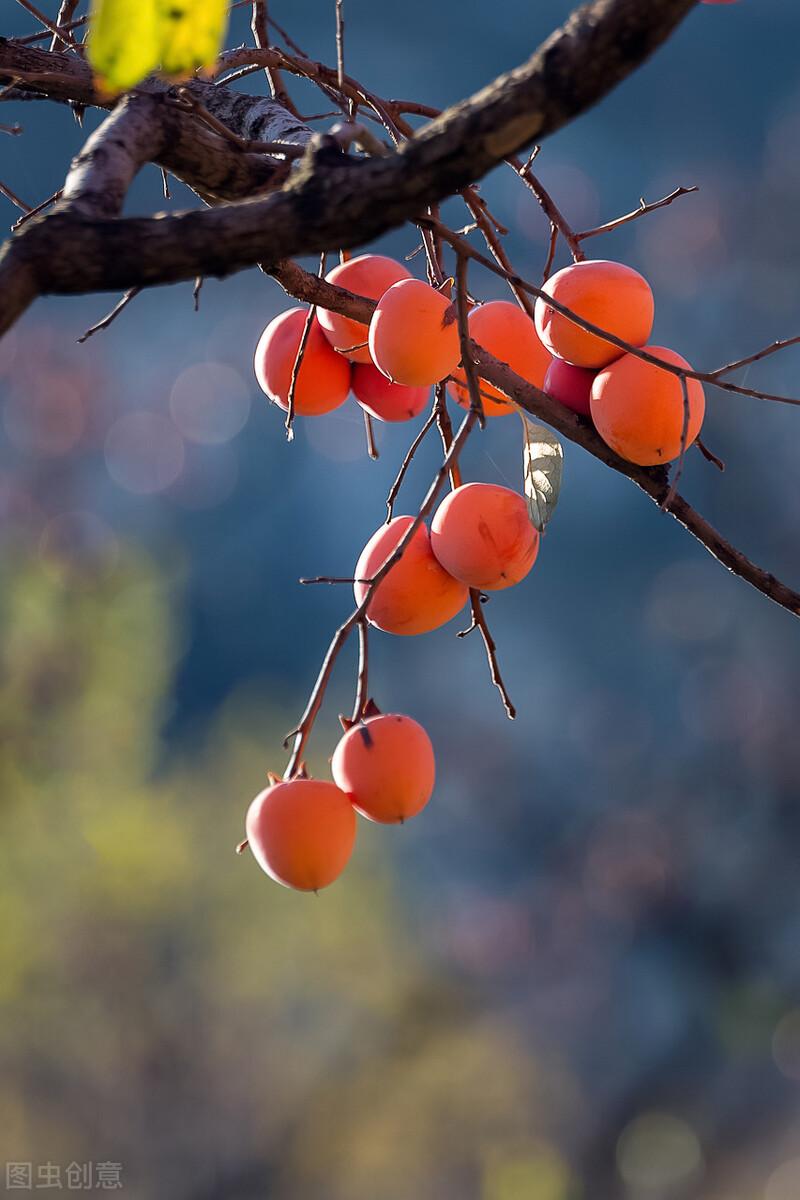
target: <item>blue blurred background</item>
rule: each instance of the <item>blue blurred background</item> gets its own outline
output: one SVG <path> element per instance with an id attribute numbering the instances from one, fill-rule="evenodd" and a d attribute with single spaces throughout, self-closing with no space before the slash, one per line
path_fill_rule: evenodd
<path id="1" fill-rule="evenodd" d="M 233 852 L 250 798 L 285 761 L 281 737 L 296 721 L 334 628 L 351 608 L 349 588 L 299 587 L 300 575 L 345 575 L 384 514 L 384 497 L 412 435 L 406 426 L 379 428 L 380 461 L 368 461 L 356 404 L 299 426 L 293 444 L 255 384 L 251 361 L 258 334 L 287 301 L 276 285 L 255 271 L 204 284 L 195 314 L 189 285 L 141 294 L 108 330 L 76 344 L 114 297 L 40 301 L 0 344 L 0 1048 L 0 1158 L 33 1166 L 117 1162 L 125 1188 L 137 1197 L 324 1200 L 796 1200 L 800 1193 L 799 645 L 793 618 L 733 578 L 631 485 L 567 444 L 563 496 L 531 577 L 486 608 L 519 719 L 505 719 L 477 639 L 455 640 L 456 623 L 418 640 L 372 636 L 372 689 L 381 707 L 408 712 L 425 724 L 437 749 L 439 784 L 429 809 L 401 830 L 362 825 L 347 875 L 319 898 L 285 892 Z M 798 332 L 800 8 L 789 0 L 746 0 L 734 6 L 699 6 L 656 57 L 598 107 L 544 145 L 536 169 L 575 228 L 588 228 L 685 184 L 700 191 L 587 247 L 640 268 L 656 291 L 655 340 L 708 369 Z M 345 0 L 347 69 L 376 92 L 446 106 L 518 63 L 571 9 L 567 2 L 408 1 L 399 9 Z M 681 490 L 746 554 L 797 585 L 797 415 L 792 408 L 710 392 L 704 440 L 728 464 L 724 476 L 691 452 Z M 31 206 L 55 190 L 84 138 L 67 106 L 3 104 L 25 135 L 0 141 L 0 178 Z M 532 197 L 508 169 L 483 184 L 517 268 L 536 281 L 545 260 L 548 226 Z M 464 454 L 465 477 L 521 487 L 521 430 L 510 418 L 491 422 Z M 333 3 L 273 1 L 272 11 L 311 56 L 335 61 Z M 343 656 L 311 744 L 311 767 L 323 775 L 354 685 L 354 661 Z M 158 171 L 145 170 L 126 208 L 137 214 L 197 203 L 179 183 L 165 205 Z M 753 367 L 744 378 L 771 391 L 800 395 L 795 351 Z M 397 511 L 413 511 L 439 461 L 433 437 L 411 470 Z M 6 2 L 2 34 L 32 33 L 36 21 Z M 470 288 L 482 299 L 503 295 L 500 281 L 473 269 Z M 417 245 L 408 228 L 379 244 L 400 258 Z M 304 112 L 325 106 L 307 84 L 289 82 Z M 228 44 L 247 40 L 247 16 L 236 11 Z M 0 215 L 9 226 L 19 214 L 0 196 Z M 460 226 L 468 214 L 453 203 L 444 215 Z"/>

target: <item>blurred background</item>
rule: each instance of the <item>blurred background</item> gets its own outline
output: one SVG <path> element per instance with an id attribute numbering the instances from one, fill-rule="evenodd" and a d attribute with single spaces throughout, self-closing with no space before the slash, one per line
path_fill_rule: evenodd
<path id="1" fill-rule="evenodd" d="M 410 713 L 428 728 L 438 753 L 438 790 L 425 813 L 402 829 L 360 824 L 357 851 L 344 877 L 319 897 L 287 892 L 234 852 L 250 798 L 286 763 L 281 738 L 296 722 L 334 628 L 352 607 L 348 588 L 301 588 L 300 575 L 345 575 L 384 514 L 384 497 L 413 433 L 407 426 L 379 428 L 380 461 L 369 462 L 355 402 L 327 417 L 299 422 L 293 444 L 253 380 L 252 355 L 261 328 L 288 303 L 275 283 L 255 271 L 204 284 L 195 314 L 189 284 L 140 295 L 107 331 L 76 344 L 116 297 L 40 301 L 0 344 L 0 1159 L 18 1164 L 70 1164 L 112 1163 L 131 1196 L 239 1200 L 796 1200 L 800 1195 L 800 749 L 800 643 L 793 618 L 732 577 L 630 484 L 567 444 L 563 495 L 532 576 L 486 609 L 519 719 L 506 720 L 477 639 L 456 640 L 457 623 L 417 640 L 372 635 L 372 689 L 381 707 Z M 798 331 L 800 138 L 799 7 L 790 0 L 746 0 L 734 6 L 700 6 L 655 58 L 592 112 L 543 146 L 536 169 L 576 229 L 607 220 L 685 184 L 701 191 L 586 247 L 644 271 L 657 294 L 654 339 L 708 369 Z M 399 8 L 345 0 L 347 70 L 380 93 L 446 106 L 517 64 L 570 11 L 568 2 L 409 0 Z M 690 452 L 681 490 L 754 560 L 798 585 L 798 415 L 792 408 L 710 392 L 704 440 L 728 464 L 724 475 Z M 67 107 L 34 102 L 1 106 L 25 135 L 0 141 L 0 178 L 31 206 L 55 191 L 84 137 Z M 483 186 L 518 269 L 537 281 L 546 255 L 547 225 L 533 198 L 510 171 L 497 171 Z M 494 420 L 464 454 L 465 477 L 521 487 L 520 423 Z M 273 0 L 272 13 L 310 55 L 335 62 L 333 2 Z M 310 765 L 323 775 L 354 686 L 354 659 L 343 655 L 311 743 Z M 130 194 L 129 213 L 196 204 L 178 183 L 165 203 L 157 170 L 149 167 Z M 750 369 L 753 385 L 800 396 L 797 351 Z M 413 511 L 439 461 L 434 437 L 408 477 L 397 512 Z M 5 2 L 2 34 L 33 33 L 36 20 Z M 483 300 L 502 295 L 500 282 L 472 268 L 471 290 Z M 408 228 L 379 244 L 399 257 L 416 248 Z M 289 81 L 303 112 L 325 107 L 309 87 Z M 248 38 L 246 9 L 236 11 L 229 45 Z M 0 196 L 6 227 L 20 214 Z"/>

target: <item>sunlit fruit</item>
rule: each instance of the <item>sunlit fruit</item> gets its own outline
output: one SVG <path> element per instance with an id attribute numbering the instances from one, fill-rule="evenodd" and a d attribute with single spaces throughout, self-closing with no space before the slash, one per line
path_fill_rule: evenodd
<path id="1" fill-rule="evenodd" d="M 426 806 L 433 791 L 435 776 L 434 752 L 429 737 L 421 725 L 408 716 L 397 714 L 381 714 L 356 723 L 345 734 L 337 745 L 331 763 L 333 779 L 340 789 L 346 793 L 358 811 L 371 820 L 383 823 L 399 823 L 416 815 Z"/>
<path id="2" fill-rule="evenodd" d="M 364 254 L 337 265 L 326 276 L 327 281 L 368 299 L 378 300 L 393 284 L 411 277 L 409 271 L 400 263 L 389 257 L 371 254 Z M 338 351 L 354 362 L 368 364 L 371 360 L 369 350 L 366 344 L 368 340 L 368 326 L 336 312 L 318 308 L 317 313 L 320 325 L 330 343 Z"/>
<path id="3" fill-rule="evenodd" d="M 546 394 L 573 411 L 585 416 L 590 416 L 590 397 L 592 385 L 596 375 L 595 371 L 572 365 L 559 358 L 553 358 L 545 376 L 543 388 Z"/>
<path id="4" fill-rule="evenodd" d="M 329 885 L 342 873 L 351 855 L 356 835 L 356 816 L 352 805 L 346 794 L 333 783 L 305 778 L 298 778 L 270 785 L 252 801 L 246 817 L 246 833 L 250 848 L 262 869 L 280 884 L 303 891 L 316 891 Z"/>
<path id="5" fill-rule="evenodd" d="M 431 527 L 431 544 L 434 555 L 447 572 L 470 587 L 486 590 L 499 590 L 517 583 L 527 575 L 536 560 L 539 544 L 539 535 L 531 520 L 525 497 L 507 488 L 489 483 L 468 483 L 453 490 L 436 510 Z"/>
<path id="6" fill-rule="evenodd" d="M 427 527 L 423 524 L 417 528 L 399 560 L 392 565 L 373 593 L 366 613 L 370 623 L 387 632 L 404 635 L 420 634 L 435 629 L 449 621 L 466 604 L 468 589 L 443 568 L 433 553 Z M 356 565 L 354 591 L 357 604 L 361 605 L 367 594 L 369 582 L 392 554 L 415 519 L 410 516 L 399 516 L 380 528 L 368 541 Z"/>
<path id="7" fill-rule="evenodd" d="M 679 458 L 684 420 L 684 393 L 679 377 L 628 353 L 600 372 L 594 382 L 591 395 L 591 415 L 597 429 L 605 442 L 623 458 L 638 465 L 655 465 Z M 700 432 L 705 412 L 704 392 L 699 380 L 687 379 L 689 413 L 687 446 L 692 444 Z M 690 364 L 674 351 L 656 346 L 646 346 L 645 351 L 661 360 L 691 370 Z"/>
<path id="8" fill-rule="evenodd" d="M 332 411 L 344 403 L 349 393 L 351 371 L 349 362 L 332 349 L 315 317 L 312 321 L 297 377 L 294 398 L 294 410 L 299 415 L 318 415 Z M 269 323 L 260 337 L 255 353 L 254 366 L 257 379 L 262 391 L 281 408 L 288 410 L 292 373 L 302 338 L 308 310 L 300 307 L 287 310 Z"/>
<path id="9" fill-rule="evenodd" d="M 552 357 L 540 340 L 534 323 L 518 305 L 504 301 L 493 301 L 474 308 L 469 315 L 468 322 L 470 335 L 477 343 L 511 368 L 516 374 L 540 389 Z M 482 378 L 479 382 L 484 413 L 488 416 L 506 415 L 515 412 L 514 406 L 501 391 Z M 462 383 L 449 385 L 451 392 L 462 407 L 470 407 L 470 401 L 463 367 L 453 373 Z"/>
<path id="10" fill-rule="evenodd" d="M 361 407 L 372 416 L 382 421 L 397 422 L 408 420 L 418 415 L 426 406 L 430 393 L 428 387 L 408 387 L 391 382 L 371 364 L 356 363 L 353 368 L 352 377 L 352 391 Z"/>
<path id="11" fill-rule="evenodd" d="M 542 288 L 548 295 L 581 317 L 632 345 L 640 346 L 645 343 L 652 329 L 654 314 L 654 300 L 649 284 L 639 273 L 624 264 L 601 260 L 590 260 L 565 267 L 547 280 Z M 551 307 L 540 296 L 535 305 L 536 328 L 543 343 L 553 354 L 576 366 L 599 368 L 621 356 L 623 350 L 602 338 L 583 329 Z"/>
<path id="12" fill-rule="evenodd" d="M 460 345 L 454 304 L 444 295 L 418 279 L 408 279 L 395 284 L 386 291 L 378 302 L 369 326 L 369 348 L 374 363 L 387 378 L 397 383 L 413 387 L 431 386 L 452 373 L 460 361 Z"/>

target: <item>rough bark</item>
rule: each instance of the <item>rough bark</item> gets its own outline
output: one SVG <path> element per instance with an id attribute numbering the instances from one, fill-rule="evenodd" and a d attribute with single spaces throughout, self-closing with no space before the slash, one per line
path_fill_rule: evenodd
<path id="1" fill-rule="evenodd" d="M 20 314 L 31 289 L 22 282 L 34 277 L 38 294 L 119 290 L 175 282 L 203 275 L 223 276 L 257 263 L 272 265 L 290 256 L 361 244 L 424 212 L 426 208 L 479 178 L 508 155 L 553 132 L 598 100 L 637 67 L 673 30 L 696 0 L 596 0 L 576 12 L 525 64 L 443 114 L 385 158 L 358 159 L 343 155 L 326 138 L 312 141 L 308 153 L 280 191 L 266 198 L 204 211 L 149 218 L 90 218 L 66 205 L 28 223 L 7 246 L 0 261 L 0 333 Z M 25 87 L 46 89 L 48 95 L 88 102 L 96 99 L 82 64 L 67 55 L 46 55 L 47 71 L 40 54 L 7 41 L 0 45 L 0 79 L 22 74 Z M 261 130 L 248 99 L 202 84 L 198 96 L 204 104 L 227 105 L 230 123 Z M 287 136 L 301 140 L 308 135 L 286 111 Z M 181 176 L 200 191 L 204 182 L 193 175 L 186 154 Z M 193 170 L 201 172 L 204 155 L 197 153 Z M 158 142 L 162 159 L 170 139 Z M 228 155 L 243 153 L 232 145 Z"/>

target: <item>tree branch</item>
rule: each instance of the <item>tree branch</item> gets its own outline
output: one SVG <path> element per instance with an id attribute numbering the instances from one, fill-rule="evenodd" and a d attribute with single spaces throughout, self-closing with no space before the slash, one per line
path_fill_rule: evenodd
<path id="1" fill-rule="evenodd" d="M 35 278 L 39 293 L 73 294 L 99 290 L 125 290 L 212 275 L 223 276 L 256 263 L 274 264 L 289 256 L 362 244 L 463 188 L 533 140 L 552 133 L 599 99 L 643 61 L 672 31 L 696 0 L 595 0 L 578 11 L 523 65 L 437 118 L 386 157 L 363 160 L 344 157 L 324 139 L 317 140 L 281 192 L 250 203 L 156 218 L 96 220 L 58 206 L 52 213 L 28 223 L 0 260 L 0 291 L 16 284 L 20 263 Z M 44 52 L 0 41 L 0 73 L 61 98 L 94 103 L 98 98 L 77 56 Z M 229 118 L 252 113 L 252 101 L 221 88 L 192 83 L 202 103 L 212 111 L 209 89 L 230 107 Z M 281 108 L 289 129 L 284 135 L 242 132 L 242 136 L 261 141 L 291 140 L 308 134 Z M 20 309 L 0 303 L 0 334 Z M 237 149 L 225 146 L 227 162 Z M 165 87 L 150 81 L 147 91 Z M 264 170 L 266 156 L 254 156 Z M 161 163 L 177 174 L 173 162 Z M 50 70 L 42 70 L 42 54 Z M 165 140 L 160 157 L 170 148 Z"/>

